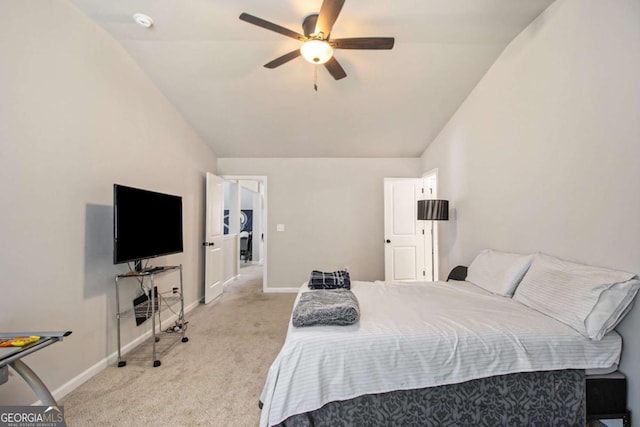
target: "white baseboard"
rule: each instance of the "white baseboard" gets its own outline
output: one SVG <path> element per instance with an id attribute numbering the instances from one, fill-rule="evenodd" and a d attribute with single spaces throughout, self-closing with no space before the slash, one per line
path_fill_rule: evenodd
<path id="1" fill-rule="evenodd" d="M 287 288 L 283 287 L 278 288 L 266 287 L 268 288 L 263 288 L 263 292 L 266 293 L 296 293 L 298 292 L 300 288 L 298 287 Z"/>
<path id="2" fill-rule="evenodd" d="M 53 397 L 58 401 L 100 372 L 117 361 L 117 349 L 115 352 L 101 360 L 70 380 L 52 392 Z M 123 355 L 130 351 L 152 336 L 152 330 L 148 331 L 122 347 L 121 352 Z M 185 307 L 185 314 L 190 312 L 201 303 L 197 300 Z M 170 323 L 177 320 L 177 315 L 173 315 L 162 322 Z M 41 401 L 39 400 L 31 405 L 41 405 Z"/>

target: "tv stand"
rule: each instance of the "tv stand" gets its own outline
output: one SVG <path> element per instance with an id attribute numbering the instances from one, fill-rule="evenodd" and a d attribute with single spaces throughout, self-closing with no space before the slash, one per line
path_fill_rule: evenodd
<path id="1" fill-rule="evenodd" d="M 152 267 L 141 270 L 138 272 L 136 269 L 136 272 L 140 273 L 144 273 L 148 274 L 160 272 L 165 270 L 166 267 L 158 266 L 160 267 Z"/>
<path id="2" fill-rule="evenodd" d="M 156 314 L 158 318 L 159 332 L 163 333 L 161 314 L 163 306 L 168 308 L 179 303 L 180 309 L 176 323 L 177 330 L 174 328 L 170 334 L 180 338 L 183 343 L 189 342 L 186 336 L 187 323 L 184 316 L 184 304 L 182 270 L 182 264 L 175 266 L 165 266 L 149 268 L 141 271 L 133 270 L 123 274 L 115 275 L 116 305 L 117 333 L 118 361 L 118 367 L 122 367 L 126 366 L 126 361 L 122 359 L 121 348 L 121 317 L 131 313 L 135 313 L 136 306 L 129 310 L 121 311 L 120 307 L 119 282 L 122 279 L 136 278 L 134 279 L 143 286 L 145 278 L 150 280 L 149 302 L 144 309 L 147 312 L 150 308 L 150 313 L 152 336 L 152 350 L 153 366 L 157 367 L 161 365 L 161 361 L 157 358 L 156 344 L 160 339 L 156 330 Z M 155 279 L 157 275 L 179 271 L 179 287 L 172 289 L 170 296 L 165 296 L 156 290 Z"/>

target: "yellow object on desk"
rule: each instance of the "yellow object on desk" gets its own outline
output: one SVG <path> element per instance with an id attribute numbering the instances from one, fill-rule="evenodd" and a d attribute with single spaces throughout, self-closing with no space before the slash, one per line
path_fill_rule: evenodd
<path id="1" fill-rule="evenodd" d="M 40 336 L 19 336 L 21 337 L 16 337 L 5 339 L 0 341 L 0 347 L 22 347 L 37 341 L 40 339 Z"/>

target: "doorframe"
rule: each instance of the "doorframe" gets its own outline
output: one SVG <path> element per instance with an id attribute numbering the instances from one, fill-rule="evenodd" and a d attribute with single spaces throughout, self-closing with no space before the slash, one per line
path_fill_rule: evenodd
<path id="1" fill-rule="evenodd" d="M 268 180 L 267 176 L 253 175 L 221 175 L 222 179 L 228 180 L 241 181 L 239 180 L 257 181 L 261 183 L 263 187 L 263 191 L 262 192 L 264 204 L 263 209 L 263 214 L 264 220 L 262 225 L 263 243 L 263 282 L 262 286 L 263 294 L 266 290 L 268 281 L 267 273 L 268 257 L 268 199 Z"/>
<path id="2" fill-rule="evenodd" d="M 439 282 L 439 265 L 440 261 L 439 252 L 439 227 L 434 225 L 433 241 L 434 245 L 434 265 L 432 266 L 435 280 Z M 439 180 L 438 173 L 438 169 L 434 168 L 422 174 L 421 178 L 426 181 L 433 178 L 435 182 L 431 194 L 425 194 L 426 198 L 438 199 L 438 184 Z M 431 248 L 427 247 L 427 243 L 425 238 L 425 265 L 430 263 Z"/>

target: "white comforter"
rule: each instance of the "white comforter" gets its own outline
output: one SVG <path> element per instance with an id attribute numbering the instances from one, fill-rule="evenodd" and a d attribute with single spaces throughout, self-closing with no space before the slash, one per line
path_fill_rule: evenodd
<path id="1" fill-rule="evenodd" d="M 519 372 L 575 368 L 580 369 L 607 368 L 619 362 L 622 338 L 614 331 L 599 341 L 588 340 L 568 326 L 508 298 L 493 295 L 467 282 L 405 283 L 353 282 L 351 288 L 359 300 L 361 315 L 358 324 L 347 326 L 318 326 L 295 328 L 290 325 L 285 343 L 270 369 L 261 397 L 263 404 L 260 426 L 275 425 L 292 415 L 317 409 L 331 401 L 350 399 L 360 395 L 449 384 L 491 376 Z M 305 283 L 299 293 L 308 291 Z"/>

